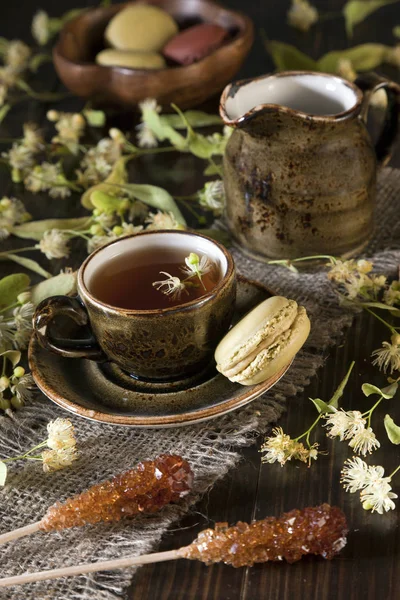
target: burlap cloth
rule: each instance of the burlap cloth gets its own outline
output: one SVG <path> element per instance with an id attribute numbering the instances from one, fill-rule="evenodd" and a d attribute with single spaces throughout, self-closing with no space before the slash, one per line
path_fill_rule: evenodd
<path id="1" fill-rule="evenodd" d="M 149 459 L 163 452 L 180 454 L 190 462 L 195 474 L 195 489 L 182 505 L 170 506 L 153 516 L 141 516 L 130 521 L 69 530 L 59 533 L 39 533 L 3 546 L 0 550 L 1 576 L 5 576 L 149 552 L 155 549 L 167 527 L 182 516 L 197 499 L 240 460 L 239 447 L 252 444 L 259 433 L 265 431 L 270 423 L 275 422 L 285 409 L 286 399 L 301 391 L 324 361 L 324 349 L 336 342 L 346 326 L 350 325 L 353 315 L 339 307 L 323 270 L 296 275 L 285 269 L 257 263 L 234 251 L 234 258 L 239 271 L 248 277 L 263 282 L 278 292 L 305 305 L 312 321 L 312 331 L 305 347 L 299 354 L 289 372 L 271 391 L 242 409 L 211 421 L 194 426 L 169 429 L 137 430 L 95 423 L 72 417 L 42 396 L 18 412 L 12 420 L 7 417 L 0 417 L 1 456 L 8 456 L 22 452 L 46 438 L 46 422 L 59 416 L 70 416 L 76 427 L 81 458 L 69 469 L 52 474 L 43 474 L 40 464 L 13 464 L 7 485 L 1 492 L 1 532 L 23 526 L 40 519 L 49 505 L 81 491 L 93 484 L 132 467 L 140 460 Z M 133 568 L 120 571 L 49 581 L 0 591 L 0 598 L 11 600 L 106 600 L 123 596 L 133 574 Z M 400 260 L 400 221 L 399 217 L 400 171 L 386 168 L 380 175 L 378 185 L 378 200 L 375 236 L 365 254 L 373 259 L 380 272 L 394 275 Z"/>

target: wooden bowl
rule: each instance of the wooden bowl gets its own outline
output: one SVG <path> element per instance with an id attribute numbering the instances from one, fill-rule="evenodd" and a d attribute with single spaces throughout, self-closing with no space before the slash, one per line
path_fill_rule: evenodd
<path id="1" fill-rule="evenodd" d="M 173 102 L 183 109 L 198 105 L 221 90 L 236 74 L 251 47 L 254 35 L 252 22 L 246 15 L 223 8 L 211 0 L 146 0 L 146 3 L 159 6 L 171 14 L 182 28 L 204 21 L 218 24 L 229 30 L 230 36 L 225 44 L 205 58 L 188 66 L 175 66 L 154 70 L 132 69 L 122 67 L 104 66 L 95 63 L 95 56 L 104 46 L 104 31 L 109 21 L 117 12 L 131 3 L 120 4 L 86 10 L 64 26 L 58 42 L 53 51 L 53 56 L 55 67 L 61 79 L 68 89 L 77 95 L 91 100 L 98 104 L 118 105 L 131 108 L 147 98 L 156 98 L 159 104 L 166 108 Z"/>

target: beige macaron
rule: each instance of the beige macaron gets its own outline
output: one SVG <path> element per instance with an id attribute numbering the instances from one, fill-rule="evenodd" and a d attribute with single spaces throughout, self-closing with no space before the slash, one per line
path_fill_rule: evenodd
<path id="1" fill-rule="evenodd" d="M 110 66 L 116 66 L 134 69 L 163 69 L 166 65 L 164 58 L 160 54 L 153 52 L 142 52 L 124 51 L 112 49 L 105 49 L 96 55 L 96 62 L 101 65 Z"/>
<path id="2" fill-rule="evenodd" d="M 297 305 L 295 301 L 279 296 L 274 296 L 264 301 L 249 313 L 229 331 L 219 344 L 215 352 L 215 358 L 218 370 L 233 382 L 238 382 L 244 385 L 251 385 L 259 383 L 271 378 L 291 362 L 308 337 L 310 329 L 310 323 L 305 308 Z"/>

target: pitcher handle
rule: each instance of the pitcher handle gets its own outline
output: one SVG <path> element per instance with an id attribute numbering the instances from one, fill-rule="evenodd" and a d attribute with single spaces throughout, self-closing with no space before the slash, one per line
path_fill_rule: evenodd
<path id="1" fill-rule="evenodd" d="M 394 82 L 386 79 L 372 72 L 359 75 L 354 83 L 363 91 L 365 95 L 362 108 L 362 117 L 365 121 L 372 94 L 380 89 L 384 89 L 387 95 L 388 104 L 386 109 L 385 118 L 382 131 L 375 145 L 375 150 L 379 166 L 384 166 L 390 160 L 391 154 L 399 129 L 400 103 L 400 86 Z"/>
<path id="2" fill-rule="evenodd" d="M 90 339 L 64 339 L 55 341 L 49 336 L 48 327 L 53 318 L 59 315 L 67 316 L 75 321 L 79 326 L 84 326 L 89 323 L 89 319 L 86 309 L 77 297 L 60 296 L 62 295 L 47 298 L 40 302 L 35 311 L 33 319 L 33 324 L 34 332 L 41 346 L 50 351 L 64 357 L 79 358 L 84 358 L 100 362 L 108 359 L 96 341 L 92 333 Z"/>

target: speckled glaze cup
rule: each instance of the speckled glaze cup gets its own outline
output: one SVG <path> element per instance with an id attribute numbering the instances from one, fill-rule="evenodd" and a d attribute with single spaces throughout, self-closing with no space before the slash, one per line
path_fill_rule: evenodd
<path id="1" fill-rule="evenodd" d="M 220 113 L 225 123 L 234 128 L 224 155 L 224 181 L 226 193 L 226 219 L 231 232 L 242 250 L 260 260 L 292 258 L 311 255 L 351 256 L 360 252 L 370 239 L 373 228 L 377 168 L 388 161 L 399 129 L 400 86 L 374 74 L 363 74 L 353 84 L 337 76 L 324 73 L 292 71 L 229 84 L 221 96 Z M 385 90 L 388 100 L 383 129 L 374 147 L 366 126 L 366 115 L 371 94 L 380 89 Z"/>
<path id="2" fill-rule="evenodd" d="M 117 240 L 91 254 L 80 267 L 78 274 L 78 297 L 56 296 L 45 299 L 38 305 L 34 317 L 35 334 L 42 346 L 65 357 L 85 358 L 97 361 L 111 361 L 128 373 L 140 378 L 157 382 L 184 379 L 198 373 L 210 363 L 216 346 L 229 328 L 235 306 L 236 292 L 236 280 L 234 263 L 230 254 L 223 246 L 206 236 L 184 231 L 153 231 Z M 145 249 L 161 253 L 166 247 L 179 249 L 186 253 L 195 252 L 200 255 L 207 255 L 219 268 L 221 277 L 215 288 L 198 299 L 169 308 L 146 310 L 133 310 L 115 307 L 102 302 L 91 293 L 91 285 L 100 267 L 122 255 L 132 261 Z M 92 340 L 52 340 L 48 326 L 52 319 L 58 315 L 70 316 L 78 325 L 89 325 L 93 335 Z"/>

